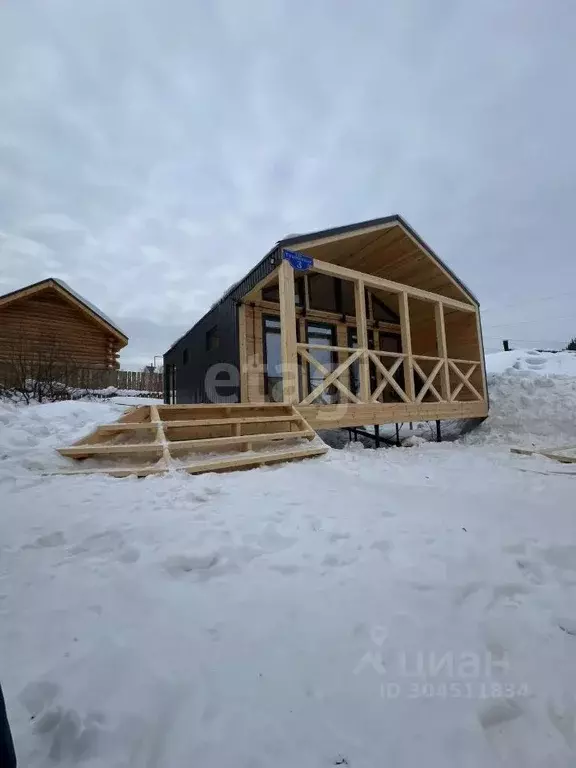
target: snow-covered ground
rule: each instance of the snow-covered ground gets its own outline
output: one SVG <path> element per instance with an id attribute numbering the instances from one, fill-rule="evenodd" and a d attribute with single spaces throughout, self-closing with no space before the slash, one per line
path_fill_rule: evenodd
<path id="1" fill-rule="evenodd" d="M 459 442 L 374 451 L 354 445 L 312 461 L 225 475 L 170 475 L 139 480 L 89 476 L 67 477 L 40 474 L 62 465 L 53 448 L 78 438 L 96 423 L 115 419 L 123 409 L 111 403 L 72 402 L 28 407 L 0 406 L 0 673 L 22 767 L 83 765 L 89 768 L 179 768 L 189 765 L 214 768 L 297 768 L 401 766 L 574 766 L 576 751 L 576 578 L 575 475 L 549 460 L 510 455 L 507 445 L 553 439 L 555 427 L 576 445 L 574 406 L 576 379 L 548 376 L 548 360 L 537 374 L 522 370 L 534 353 L 524 353 L 490 375 L 492 415 L 482 427 Z"/>

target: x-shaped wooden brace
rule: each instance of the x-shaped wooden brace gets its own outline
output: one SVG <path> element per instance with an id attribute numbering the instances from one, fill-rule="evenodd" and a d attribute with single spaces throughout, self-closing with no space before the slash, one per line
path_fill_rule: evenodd
<path id="1" fill-rule="evenodd" d="M 473 385 L 470 381 L 470 377 L 475 371 L 478 364 L 476 363 L 471 364 L 469 369 L 465 375 L 452 360 L 449 360 L 449 365 L 459 378 L 460 382 L 451 395 L 451 401 L 454 401 L 464 386 L 466 386 L 475 396 L 478 400 L 482 401 L 483 397 Z"/>
<path id="2" fill-rule="evenodd" d="M 443 400 L 442 397 L 434 386 L 433 381 L 440 370 L 444 362 L 443 359 L 437 362 L 429 376 L 428 377 L 417 362 L 413 359 L 413 366 L 417 373 L 421 376 L 424 381 L 423 385 L 416 399 L 416 402 L 421 403 L 427 391 L 430 390 L 437 400 L 441 402 Z"/>
<path id="3" fill-rule="evenodd" d="M 340 382 L 338 378 L 349 366 L 363 354 L 363 350 L 357 350 L 343 363 L 331 372 L 313 357 L 305 349 L 299 349 L 298 352 L 304 360 L 318 369 L 325 378 L 301 403 L 303 405 L 311 404 L 326 388 L 332 384 L 338 388 L 346 397 L 356 403 L 361 403 L 360 399 L 357 397 Z"/>
<path id="4" fill-rule="evenodd" d="M 377 369 L 382 375 L 383 379 L 374 392 L 371 398 L 372 402 L 376 402 L 388 384 L 390 384 L 402 399 L 405 402 L 409 402 L 409 398 L 397 383 L 393 377 L 403 362 L 404 358 L 400 357 L 396 360 L 390 369 L 386 368 L 375 353 L 368 351 L 369 356 L 375 365 Z"/>

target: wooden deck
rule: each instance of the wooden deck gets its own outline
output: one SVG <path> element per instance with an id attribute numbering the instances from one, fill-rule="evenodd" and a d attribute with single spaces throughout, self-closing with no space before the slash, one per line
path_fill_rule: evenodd
<path id="1" fill-rule="evenodd" d="M 485 401 L 447 403 L 439 402 L 404 404 L 390 404 L 372 403 L 324 405 L 297 405 L 297 409 L 313 430 L 326 429 L 333 429 L 366 425 L 378 425 L 424 421 L 447 420 L 455 420 L 473 418 L 485 418 L 488 414 L 488 408 Z"/>
<path id="2" fill-rule="evenodd" d="M 91 460 L 91 466 L 78 469 L 63 470 L 58 474 L 107 474 L 118 477 L 135 475 L 140 477 L 174 471 L 182 471 L 193 474 L 239 470 L 320 456 L 326 452 L 327 448 L 301 414 L 292 405 L 276 404 L 237 404 L 228 406 L 210 405 L 141 406 L 130 411 L 114 423 L 101 426 L 72 446 L 59 449 L 60 455 L 78 461 Z"/>

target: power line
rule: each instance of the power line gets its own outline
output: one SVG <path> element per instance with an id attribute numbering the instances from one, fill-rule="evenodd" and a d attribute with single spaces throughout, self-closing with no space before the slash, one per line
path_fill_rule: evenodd
<path id="1" fill-rule="evenodd" d="M 573 316 L 564 316 L 562 317 L 555 317 L 537 318 L 529 320 L 515 321 L 510 321 L 505 323 L 495 324 L 488 323 L 483 326 L 492 329 L 528 324 L 539 323 L 552 321 L 563 320 L 563 321 L 568 320 L 576 323 L 576 318 Z"/>
<path id="2" fill-rule="evenodd" d="M 491 307 L 481 308 L 481 312 L 486 312 L 518 306 L 524 305 L 528 303 L 531 304 L 563 297 L 568 296 L 573 296 L 573 290 L 549 296 L 532 298 L 526 298 L 523 300 L 510 303 L 503 305 L 495 305 Z"/>

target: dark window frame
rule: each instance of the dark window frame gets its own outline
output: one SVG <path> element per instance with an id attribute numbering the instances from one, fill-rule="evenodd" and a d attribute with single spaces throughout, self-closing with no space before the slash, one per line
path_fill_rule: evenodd
<path id="1" fill-rule="evenodd" d="M 272 401 L 270 393 L 270 386 L 268 372 L 268 359 L 266 338 L 267 332 L 276 333 L 281 337 L 281 320 L 279 315 L 267 314 L 263 313 L 261 318 L 262 326 L 262 347 L 264 386 L 264 397 L 269 399 L 266 401 L 274 402 L 278 401 Z M 267 328 L 266 322 L 269 321 L 277 322 L 280 326 L 277 328 Z"/>
<path id="2" fill-rule="evenodd" d="M 329 329 L 331 332 L 330 344 L 327 346 L 337 346 L 337 328 L 335 324 L 311 320 L 307 320 L 305 326 L 306 344 L 314 343 L 314 340 L 310 341 L 310 336 L 309 332 L 310 326 Z M 311 381 L 311 368 L 309 363 L 306 363 L 306 374 L 308 393 L 311 393 L 314 388 Z M 333 371 L 338 364 L 338 353 L 331 349 L 330 353 L 332 369 Z M 336 388 L 332 385 L 325 390 L 325 394 L 332 389 L 332 394 L 336 394 Z M 317 350 L 309 350 L 312 357 Z"/>
<path id="3" fill-rule="evenodd" d="M 213 351 L 219 348 L 219 341 L 218 326 L 214 325 L 206 331 L 205 338 L 205 350 L 209 352 Z"/>

